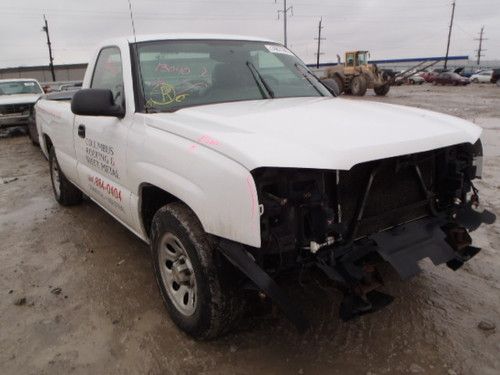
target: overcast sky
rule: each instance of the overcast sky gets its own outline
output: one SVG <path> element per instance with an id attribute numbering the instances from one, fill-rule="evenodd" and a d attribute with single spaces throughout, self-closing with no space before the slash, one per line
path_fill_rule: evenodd
<path id="1" fill-rule="evenodd" d="M 451 11 L 451 0 L 288 0 L 288 5 L 293 7 L 293 14 L 289 19 L 288 46 L 308 63 L 315 61 L 317 27 L 319 19 L 323 16 L 323 52 L 322 61 L 336 61 L 336 54 L 342 54 L 344 50 L 369 49 L 373 59 L 431 56 L 444 55 Z M 41 31 L 44 13 L 48 19 L 56 64 L 87 62 L 96 44 L 102 39 L 132 34 L 127 0 L 0 0 L 0 67 L 22 66 L 47 64 L 48 56 L 45 34 Z M 201 32 L 238 34 L 268 37 L 279 41 L 283 40 L 283 21 L 277 19 L 277 10 L 282 8 L 284 0 L 225 0 L 132 0 L 137 33 Z M 485 25 L 485 60 L 500 59 L 500 0 L 457 0 L 454 28 L 449 55 L 474 55 L 481 26 Z"/>

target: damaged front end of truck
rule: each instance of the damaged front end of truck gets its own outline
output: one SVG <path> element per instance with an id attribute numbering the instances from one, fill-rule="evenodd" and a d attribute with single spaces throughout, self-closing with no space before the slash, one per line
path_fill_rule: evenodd
<path id="1" fill-rule="evenodd" d="M 361 163 L 348 170 L 325 170 L 282 168 L 258 168 L 252 172 L 256 185 L 260 209 L 262 248 L 254 248 L 223 240 L 219 247 L 222 253 L 261 290 L 283 309 L 289 318 L 302 330 L 307 324 L 300 308 L 288 299 L 273 279 L 281 273 L 308 268 L 317 269 L 337 284 L 344 294 L 339 316 L 346 321 L 360 314 L 374 311 L 390 303 L 394 298 L 377 290 L 383 283 L 375 265 L 382 260 L 390 263 L 404 280 L 420 272 L 418 261 L 429 257 L 435 265 L 445 264 L 455 271 L 481 250 L 473 246 L 468 231 L 473 230 L 483 223 L 493 222 L 495 218 L 490 212 L 479 209 L 479 196 L 473 180 L 482 176 L 482 146 L 479 140 L 473 145 L 466 143 L 424 152 Z"/>

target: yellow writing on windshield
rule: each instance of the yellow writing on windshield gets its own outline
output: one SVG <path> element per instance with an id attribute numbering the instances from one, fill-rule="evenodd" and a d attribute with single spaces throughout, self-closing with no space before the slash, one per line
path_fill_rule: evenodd
<path id="1" fill-rule="evenodd" d="M 170 84 L 166 83 L 161 83 L 154 86 L 150 94 L 150 97 L 145 105 L 150 106 L 155 106 L 153 105 L 161 106 L 168 105 L 174 103 L 180 103 L 184 101 L 188 96 L 188 94 L 177 94 L 175 87 Z"/>

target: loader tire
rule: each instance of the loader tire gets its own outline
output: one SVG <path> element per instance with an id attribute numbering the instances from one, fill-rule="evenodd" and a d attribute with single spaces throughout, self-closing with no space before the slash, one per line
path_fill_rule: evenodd
<path id="1" fill-rule="evenodd" d="M 331 78 L 335 80 L 339 89 L 339 95 L 343 93 L 344 91 L 344 81 L 340 76 L 336 75 Z"/>
<path id="2" fill-rule="evenodd" d="M 326 79 L 322 79 L 321 81 L 326 88 L 335 96 L 339 96 L 341 92 L 340 93 L 340 89 L 336 80 L 332 78 L 324 78 Z"/>
<path id="3" fill-rule="evenodd" d="M 357 96 L 363 96 L 366 94 L 367 88 L 367 82 L 365 78 L 360 75 L 353 78 L 350 83 L 350 91 L 352 95 Z"/>
<path id="4" fill-rule="evenodd" d="M 379 86 L 374 88 L 375 94 L 378 96 L 385 96 L 390 90 L 390 86 L 389 84 L 385 84 L 381 86 Z"/>

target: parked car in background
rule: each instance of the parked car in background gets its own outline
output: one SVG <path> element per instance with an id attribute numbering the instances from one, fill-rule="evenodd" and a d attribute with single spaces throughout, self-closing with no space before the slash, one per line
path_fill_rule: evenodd
<path id="1" fill-rule="evenodd" d="M 411 84 L 418 84 L 420 85 L 424 83 L 425 81 L 425 80 L 420 73 L 418 73 L 413 75 L 408 78 L 408 83 Z"/>
<path id="2" fill-rule="evenodd" d="M 452 72 L 443 72 L 438 75 L 434 80 L 434 84 L 449 85 L 466 85 L 470 83 L 469 79 L 465 77 L 463 77 L 456 73 Z"/>
<path id="3" fill-rule="evenodd" d="M 32 114 L 33 107 L 36 102 L 43 93 L 42 87 L 40 85 L 35 79 L 5 79 L 0 81 L 0 128 L 23 125 L 27 125 Z"/>
<path id="4" fill-rule="evenodd" d="M 497 84 L 497 86 L 500 86 L 500 69 L 493 69 L 491 78 L 490 82 L 493 83 Z"/>
<path id="5" fill-rule="evenodd" d="M 421 75 L 424 80 L 429 83 L 433 83 L 438 75 L 440 74 L 440 72 L 432 71 L 425 71 L 421 73 Z"/>
<path id="6" fill-rule="evenodd" d="M 425 71 L 424 71 L 421 73 L 422 79 L 423 77 L 426 82 L 431 82 L 431 72 Z"/>
<path id="7" fill-rule="evenodd" d="M 82 82 L 72 82 L 74 83 L 70 83 L 64 84 L 60 86 L 59 87 L 58 91 L 74 91 L 80 89 L 82 86 Z"/>
<path id="8" fill-rule="evenodd" d="M 422 84 L 426 81 L 425 80 L 421 75 L 420 73 L 416 73 L 412 75 L 409 76 L 407 75 L 412 73 L 410 72 L 406 74 L 398 77 L 397 77 L 394 82 L 395 85 L 399 86 L 403 84 Z"/>
<path id="9" fill-rule="evenodd" d="M 474 83 L 490 83 L 493 72 L 493 70 L 484 70 L 470 76 L 470 81 Z"/>
<path id="10" fill-rule="evenodd" d="M 66 91 L 72 91 L 80 89 L 82 85 L 82 81 L 76 80 L 59 80 L 57 81 L 41 82 L 41 84 L 46 94 L 55 92 Z"/>
<path id="11" fill-rule="evenodd" d="M 453 70 L 453 72 L 454 72 L 464 77 L 470 78 L 473 74 L 474 75 L 486 69 L 479 69 L 481 68 L 466 66 L 468 67 L 460 67 Z"/>

